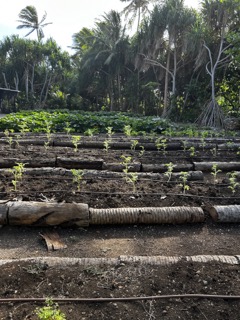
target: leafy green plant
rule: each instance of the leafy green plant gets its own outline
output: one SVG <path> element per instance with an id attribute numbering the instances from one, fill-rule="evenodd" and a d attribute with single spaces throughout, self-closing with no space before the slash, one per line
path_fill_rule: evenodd
<path id="1" fill-rule="evenodd" d="M 140 150 L 141 149 L 139 153 L 139 157 L 142 157 L 144 155 L 145 151 L 145 150 L 144 146 L 140 146 Z"/>
<path id="2" fill-rule="evenodd" d="M 74 146 L 74 151 L 77 152 L 78 148 L 78 143 L 80 142 L 81 138 L 81 136 L 75 135 L 73 136 L 72 137 L 72 142 Z"/>
<path id="3" fill-rule="evenodd" d="M 217 147 L 216 146 L 214 147 L 210 150 L 214 158 L 215 157 L 217 156 Z"/>
<path id="4" fill-rule="evenodd" d="M 187 148 L 187 142 L 188 141 L 184 140 L 182 142 L 184 152 L 186 152 Z"/>
<path id="5" fill-rule="evenodd" d="M 236 181 L 237 173 L 237 172 L 231 172 L 229 175 L 229 184 L 228 188 L 232 191 L 233 195 L 236 191 L 236 189 L 239 185 L 240 184 Z"/>
<path id="6" fill-rule="evenodd" d="M 13 136 L 11 136 L 11 133 L 14 133 L 14 130 L 12 129 L 6 129 L 4 132 L 4 134 L 8 143 L 10 148 L 12 147 L 13 143 Z"/>
<path id="7" fill-rule="evenodd" d="M 88 129 L 84 131 L 84 135 L 92 137 L 94 137 L 92 136 L 98 132 L 98 129 L 96 128 L 88 128 Z"/>
<path id="8" fill-rule="evenodd" d="M 58 304 L 53 302 L 51 299 L 47 299 L 46 302 L 46 306 L 36 308 L 35 312 L 39 320 L 66 320 L 66 316 L 65 315 L 59 308 Z"/>
<path id="9" fill-rule="evenodd" d="M 104 147 L 104 149 L 107 153 L 110 148 L 111 139 L 110 141 L 110 139 L 106 139 L 103 143 Z"/>
<path id="10" fill-rule="evenodd" d="M 70 124 L 67 120 L 65 127 L 64 128 L 65 133 L 66 132 L 69 137 L 70 133 L 74 131 L 74 129 L 70 127 Z"/>
<path id="11" fill-rule="evenodd" d="M 164 165 L 167 167 L 167 171 L 163 174 L 168 177 L 168 181 L 167 181 L 168 183 L 171 179 L 173 170 L 175 166 L 172 162 L 169 163 Z"/>
<path id="12" fill-rule="evenodd" d="M 138 141 L 136 140 L 131 140 L 131 150 L 134 151 L 135 150 L 137 145 L 138 145 Z"/>
<path id="13" fill-rule="evenodd" d="M 213 164 L 211 174 L 213 175 L 214 179 L 214 183 L 215 185 L 217 181 L 216 177 L 217 179 L 217 174 L 223 171 L 217 168 L 217 164 Z"/>
<path id="14" fill-rule="evenodd" d="M 76 183 L 77 185 L 77 189 L 79 192 L 81 188 L 81 184 L 84 173 L 84 171 L 80 169 L 71 169 L 71 170 L 73 177 L 73 183 Z"/>
<path id="15" fill-rule="evenodd" d="M 182 187 L 183 192 L 185 195 L 186 191 L 190 190 L 190 186 L 187 184 L 188 178 L 189 173 L 187 172 L 182 171 L 181 173 L 180 171 L 180 175 L 179 178 L 181 182 L 179 185 L 181 187 Z"/>
<path id="16" fill-rule="evenodd" d="M 125 177 L 125 181 L 128 183 L 131 183 L 133 188 L 133 191 L 135 194 L 136 190 L 136 183 L 138 179 L 138 174 L 135 172 L 128 172 Z"/>
<path id="17" fill-rule="evenodd" d="M 132 159 L 132 157 L 130 156 L 126 156 L 122 155 L 121 158 L 124 160 L 120 163 L 124 166 L 123 172 L 127 174 L 129 170 L 129 165 Z"/>
<path id="18" fill-rule="evenodd" d="M 196 147 L 192 146 L 189 148 L 190 154 L 191 156 L 195 156 L 195 148 Z"/>
<path id="19" fill-rule="evenodd" d="M 107 136 L 110 138 L 112 138 L 113 134 L 114 134 L 113 129 L 113 127 L 108 127 L 106 128 L 107 132 Z"/>
<path id="20" fill-rule="evenodd" d="M 14 168 L 10 169 L 9 168 L 9 172 L 13 174 L 14 180 L 13 178 L 12 183 L 14 187 L 14 191 L 17 191 L 17 188 L 18 184 L 22 179 L 23 174 L 25 170 L 25 164 L 21 163 L 15 163 L 18 164 L 12 167 Z"/>
<path id="21" fill-rule="evenodd" d="M 22 123 L 17 126 L 19 126 L 19 130 L 21 134 L 22 137 L 23 135 L 23 138 L 26 134 L 26 133 L 30 132 L 30 128 L 29 130 L 27 122 L 23 121 Z"/>
<path id="22" fill-rule="evenodd" d="M 128 137 L 132 136 L 133 134 L 133 133 L 132 129 L 130 125 L 125 125 L 123 129 L 124 134 Z"/>
<path id="23" fill-rule="evenodd" d="M 201 144 L 200 145 L 202 148 L 204 150 L 207 143 L 206 142 L 203 136 L 201 139 Z"/>
<path id="24" fill-rule="evenodd" d="M 167 139 L 163 138 L 157 138 L 155 141 L 155 145 L 159 153 L 160 150 L 163 150 L 163 154 L 167 153 L 166 152 L 167 144 Z"/>

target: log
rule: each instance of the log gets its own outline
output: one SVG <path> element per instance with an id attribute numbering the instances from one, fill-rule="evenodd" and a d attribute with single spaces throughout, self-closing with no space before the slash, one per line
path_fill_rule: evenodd
<path id="1" fill-rule="evenodd" d="M 230 151 L 228 150 L 235 151 L 239 151 L 240 147 L 240 143 L 236 143 L 232 142 L 231 143 L 227 144 L 229 143 L 226 143 L 218 145 L 218 150 L 225 150 Z"/>
<path id="2" fill-rule="evenodd" d="M 162 172 L 162 173 L 167 171 L 167 167 L 166 164 L 144 164 L 143 162 L 142 167 L 142 171 L 145 172 Z M 184 164 L 178 163 L 180 164 L 174 164 L 174 166 L 173 171 L 177 172 L 178 171 L 188 171 L 193 170 L 193 164 Z"/>
<path id="3" fill-rule="evenodd" d="M 207 171 L 212 171 L 212 166 L 216 164 L 217 165 L 217 169 L 219 169 L 223 171 L 231 171 L 240 170 L 240 162 L 195 162 L 193 163 L 194 167 L 194 170 L 198 170 L 206 172 Z"/>
<path id="4" fill-rule="evenodd" d="M 85 227 L 89 225 L 89 210 L 87 204 L 77 203 L 61 203 L 39 202 L 8 202 L 8 221 L 10 225 L 19 225 L 42 226 L 78 226 Z"/>
<path id="5" fill-rule="evenodd" d="M 95 160 L 97 159 L 91 158 L 87 158 L 89 159 L 83 158 L 72 157 L 68 158 L 62 157 L 57 157 L 57 166 L 60 167 L 66 168 L 85 169 L 91 169 L 102 170 L 103 164 L 103 160 L 101 159 Z"/>
<path id="6" fill-rule="evenodd" d="M 234 223 L 239 223 L 240 221 L 240 205 L 229 205 L 225 206 L 215 206 L 207 208 L 206 209 L 212 218 L 215 222 Z"/>
<path id="7" fill-rule="evenodd" d="M 109 171 L 122 172 L 125 167 L 123 164 L 119 163 L 105 163 L 104 161 L 102 168 L 104 170 Z M 139 172 L 141 169 L 141 163 L 135 162 L 133 163 L 129 163 L 128 168 L 129 168 L 129 172 Z"/>
<path id="8" fill-rule="evenodd" d="M 5 225 L 9 222 L 7 220 L 8 206 L 7 201 L 0 201 L 0 225 Z"/>
<path id="9" fill-rule="evenodd" d="M 205 218 L 203 210 L 199 207 L 143 207 L 141 208 L 122 208 L 100 209 L 96 209 L 90 208 L 90 220 L 89 224 L 91 225 L 118 224 L 177 224 L 188 223 L 203 222 Z"/>
<path id="10" fill-rule="evenodd" d="M 28 159 L 10 158 L 6 158 L 0 159 L 0 168 L 11 168 L 17 164 L 17 163 L 21 163 L 25 164 L 25 168 L 28 167 L 36 168 L 37 167 L 53 167 L 56 165 L 55 156 L 54 158 L 46 159 Z"/>

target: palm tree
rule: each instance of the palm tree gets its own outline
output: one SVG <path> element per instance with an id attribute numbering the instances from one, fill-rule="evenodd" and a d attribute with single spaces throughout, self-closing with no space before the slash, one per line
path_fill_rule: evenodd
<path id="1" fill-rule="evenodd" d="M 53 22 L 43 23 L 46 19 L 47 15 L 46 11 L 42 18 L 39 23 L 39 21 L 37 11 L 35 7 L 33 6 L 27 6 L 23 9 L 22 9 L 19 15 L 20 20 L 16 20 L 21 23 L 17 28 L 17 29 L 21 29 L 25 28 L 28 29 L 32 29 L 24 36 L 26 37 L 35 31 L 37 32 L 37 37 L 39 42 L 44 36 L 44 34 L 42 28 L 52 23 Z"/>

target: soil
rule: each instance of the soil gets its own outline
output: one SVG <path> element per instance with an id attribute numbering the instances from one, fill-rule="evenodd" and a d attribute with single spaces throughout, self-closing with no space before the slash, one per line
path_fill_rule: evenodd
<path id="1" fill-rule="evenodd" d="M 0 299 L 10 298 L 60 298 L 141 297 L 177 294 L 240 295 L 240 266 L 238 262 L 240 237 L 238 223 L 221 224 L 213 221 L 206 211 L 206 219 L 204 223 L 173 225 L 102 225 L 85 228 L 72 228 L 50 227 L 46 229 L 58 233 L 66 248 L 55 251 L 48 251 L 41 235 L 47 230 L 43 227 L 19 226 L 3 226 L 0 230 L 0 263 L 2 263 L 0 277 Z M 194 161 L 238 161 L 237 151 L 219 150 L 214 158 L 210 150 L 203 150 L 199 148 L 194 156 L 180 150 L 169 150 L 165 153 L 149 150 L 139 157 L 139 150 L 125 150 L 79 149 L 76 153 L 70 147 L 48 147 L 33 145 L 21 145 L 13 149 L 4 144 L 0 144 L 1 155 L 0 186 L 0 200 L 30 201 L 77 202 L 87 203 L 93 208 L 188 206 L 200 206 L 205 210 L 205 206 L 240 204 L 240 191 L 237 184 L 233 194 L 227 179 L 227 172 L 221 171 L 215 181 L 211 172 L 203 172 L 203 180 L 188 181 L 189 190 L 183 190 L 179 178 L 168 182 L 162 171 L 158 178 L 140 176 L 136 183 L 136 190 L 124 178 L 123 173 L 119 172 L 111 177 L 104 177 L 103 170 L 90 177 L 82 178 L 80 192 L 72 180 L 70 168 L 58 168 L 54 165 L 45 171 L 36 167 L 34 172 L 28 162 L 33 160 L 41 166 L 52 158 L 55 165 L 57 157 L 76 158 L 95 160 L 102 159 L 104 163 L 118 163 L 123 161 L 121 156 L 131 156 L 132 162 L 141 164 L 140 169 L 145 164 L 166 164 L 170 162 L 192 165 Z M 223 319 L 239 319 L 239 300 L 201 298 L 179 298 L 129 301 L 59 303 L 59 307 L 65 314 L 67 319 Z M 66 265 L 61 261 L 55 265 L 46 262 L 48 258 L 118 258 L 122 256 L 143 257 L 161 256 L 166 257 L 182 257 L 179 262 L 164 265 L 136 262 L 123 262 L 120 258 L 116 264 L 91 263 Z M 42 307 L 44 303 L 11 301 L 5 304 L 0 301 L 0 319 L 37 319 L 36 308 Z M 26 171 L 18 185 L 17 191 L 13 191 L 12 174 L 7 170 L 13 165 L 2 165 L 9 162 L 26 162 Z M 236 263 L 214 261 L 210 262 L 189 262 L 185 257 L 198 255 L 225 256 L 233 256 L 237 259 Z M 32 258 L 37 260 L 21 261 L 26 258 Z"/>

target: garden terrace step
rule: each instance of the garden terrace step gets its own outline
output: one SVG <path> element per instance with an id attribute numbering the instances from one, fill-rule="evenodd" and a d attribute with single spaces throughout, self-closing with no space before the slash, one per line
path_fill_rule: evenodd
<path id="1" fill-rule="evenodd" d="M 47 159 L 39 159 L 41 158 L 35 159 L 29 159 L 11 158 L 5 158 L 1 159 L 0 157 L 0 168 L 11 168 L 17 164 L 17 163 L 21 163 L 25 164 L 25 167 L 30 167 L 34 168 L 41 167 L 55 167 L 56 165 L 56 159 L 55 155 L 54 157 L 49 156 Z"/>
<path id="2" fill-rule="evenodd" d="M 207 171 L 212 171 L 212 167 L 213 165 L 217 165 L 217 169 L 219 169 L 223 171 L 231 171 L 240 170 L 240 161 L 238 162 L 218 162 L 214 161 L 216 162 L 193 162 L 194 168 L 194 170 L 199 170 L 204 172 Z"/>
<path id="3" fill-rule="evenodd" d="M 77 226 L 86 227 L 90 225 L 119 224 L 169 224 L 195 223 L 204 222 L 205 216 L 202 208 L 198 207 L 151 207 L 129 208 L 97 209 L 89 208 L 87 204 L 81 203 L 68 203 L 44 202 L 10 201 L 0 201 L 0 224 L 37 226 Z"/>
<path id="4" fill-rule="evenodd" d="M 97 160 L 93 158 L 85 158 L 67 157 L 69 158 L 63 157 L 57 157 L 56 164 L 56 166 L 66 168 L 85 169 L 91 169 L 102 170 L 103 168 L 103 159 L 99 159 Z"/>
<path id="5" fill-rule="evenodd" d="M 92 257 L 82 258 L 60 257 L 52 257 L 48 256 L 34 257 L 14 259 L 0 259 L 0 266 L 7 264 L 24 262 L 31 263 L 39 265 L 48 265 L 49 267 L 62 266 L 60 267 L 66 266 L 81 265 L 85 266 L 94 265 L 110 265 L 114 266 L 126 264 L 129 265 L 133 264 L 136 265 L 147 265 L 166 266 L 178 263 L 179 262 L 183 263 L 194 262 L 205 263 L 216 262 L 225 264 L 236 265 L 240 265 L 240 255 L 196 255 L 188 256 L 190 255 L 168 256 L 139 256 L 125 255 L 121 255 L 115 258 L 109 258 L 105 257 L 97 258 Z"/>
<path id="6" fill-rule="evenodd" d="M 162 172 L 162 173 L 167 171 L 167 167 L 166 164 L 146 164 L 142 163 L 142 171 L 145 172 Z M 193 164 L 187 163 L 182 163 L 184 164 L 179 163 L 175 164 L 174 162 L 174 166 L 173 171 L 188 171 L 193 170 L 194 167 Z"/>

